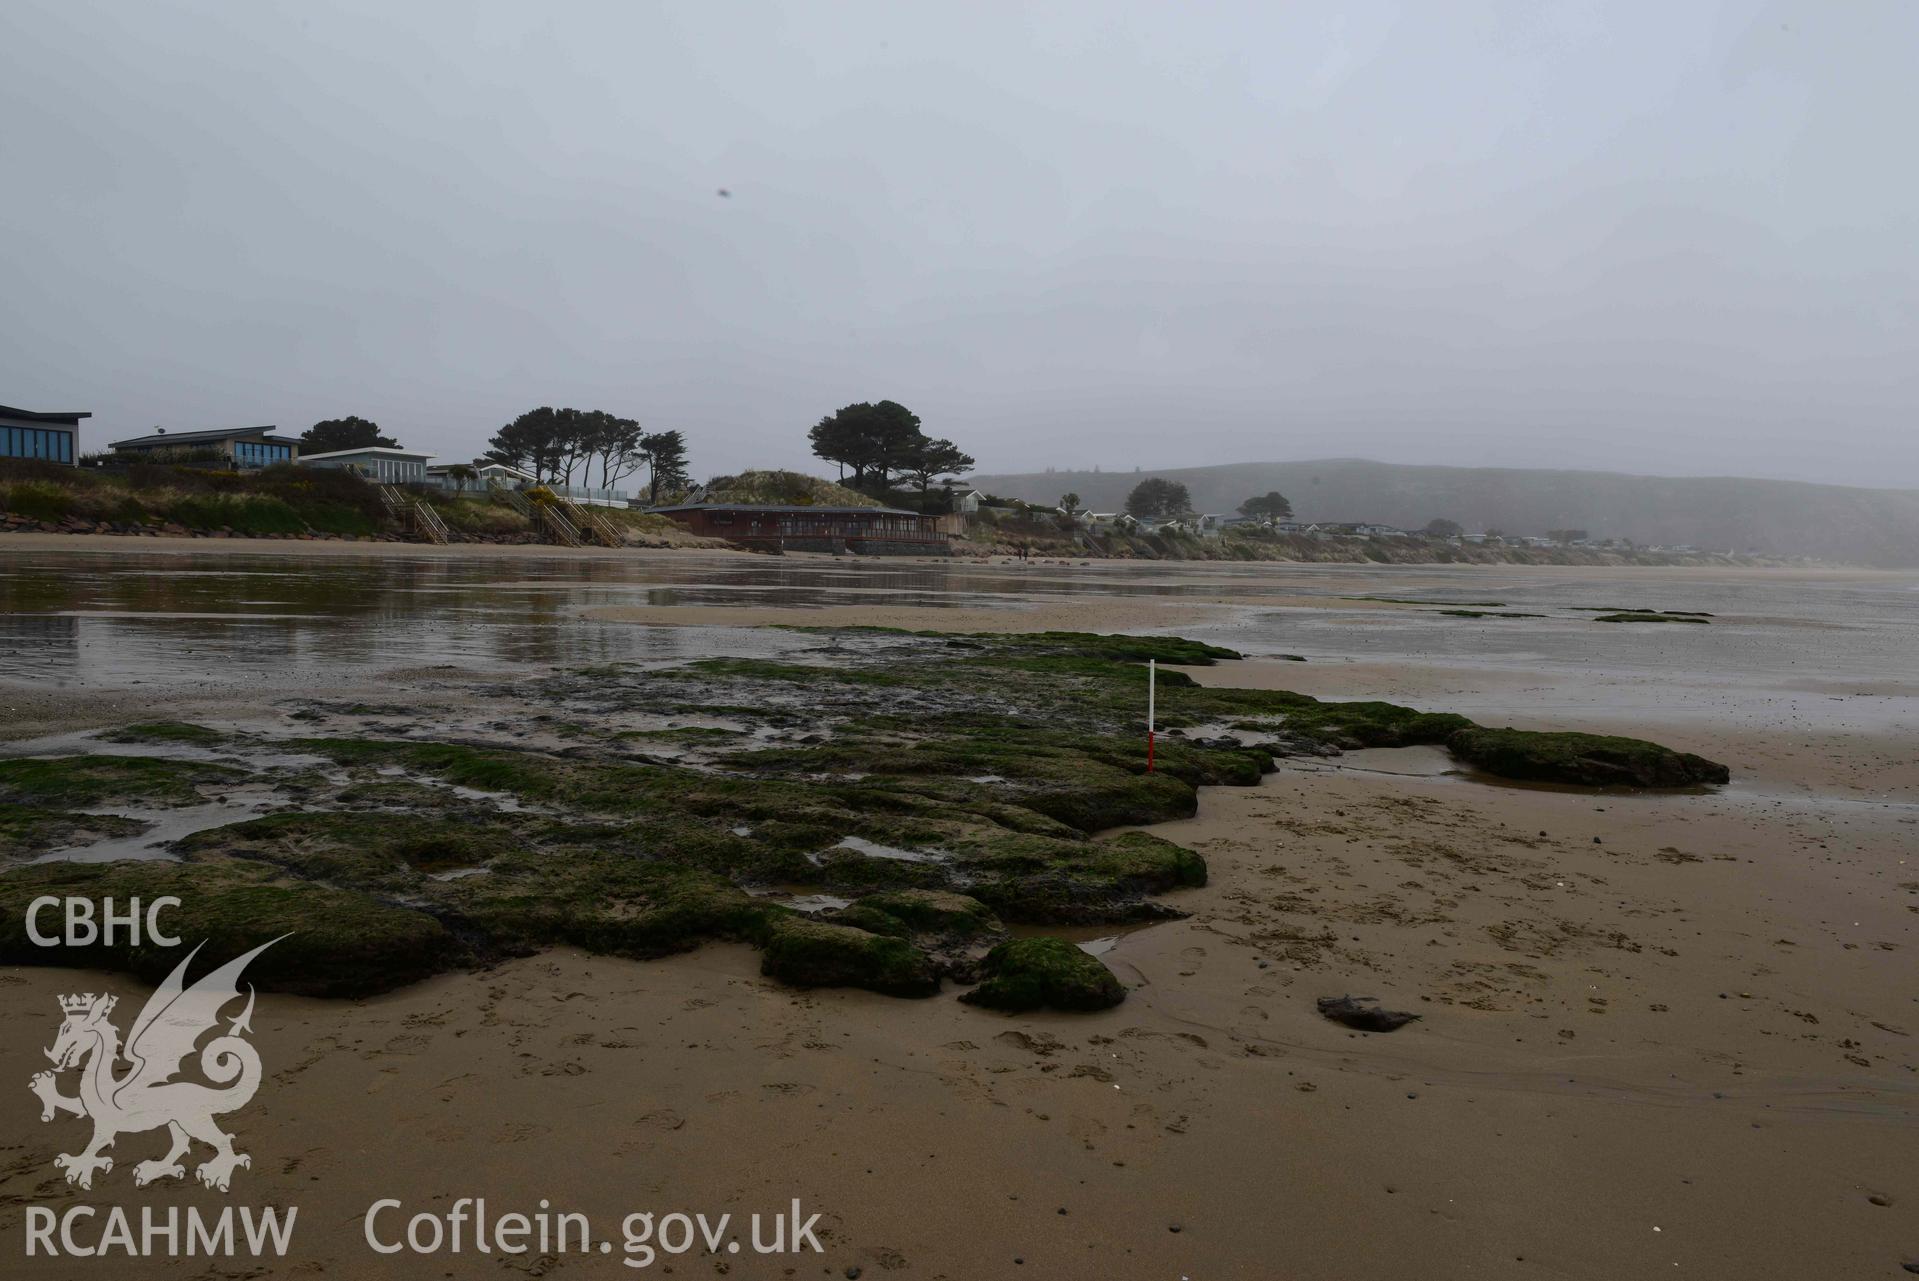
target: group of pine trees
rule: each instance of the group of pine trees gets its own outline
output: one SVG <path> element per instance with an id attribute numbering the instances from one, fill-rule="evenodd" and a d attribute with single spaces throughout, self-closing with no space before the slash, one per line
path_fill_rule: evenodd
<path id="1" fill-rule="evenodd" d="M 649 502 L 691 486 L 687 441 L 680 430 L 647 431 L 637 420 L 598 410 L 541 407 L 520 415 L 493 434 L 482 460 L 521 468 L 545 483 L 613 488 L 622 480 L 645 470 Z M 815 455 L 838 465 L 842 482 L 869 494 L 884 495 L 901 488 L 916 490 L 925 509 L 933 486 L 972 469 L 976 461 L 948 439 L 927 436 L 917 415 L 893 400 L 850 404 L 821 419 L 808 433 Z M 314 453 L 397 444 L 368 419 L 352 416 L 317 423 L 300 437 L 303 452 Z"/>

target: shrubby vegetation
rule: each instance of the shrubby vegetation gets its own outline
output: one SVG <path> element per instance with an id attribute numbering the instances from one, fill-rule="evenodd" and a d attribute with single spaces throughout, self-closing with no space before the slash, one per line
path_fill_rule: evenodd
<path id="1" fill-rule="evenodd" d="M 342 471 L 285 464 L 241 472 L 143 462 L 113 468 L 65 467 L 15 460 L 0 461 L 0 510 L 54 523 L 72 518 L 95 524 L 131 527 L 177 525 L 186 528 L 268 536 L 314 532 L 350 536 L 375 535 L 385 529 L 385 517 L 376 491 L 360 479 Z"/>

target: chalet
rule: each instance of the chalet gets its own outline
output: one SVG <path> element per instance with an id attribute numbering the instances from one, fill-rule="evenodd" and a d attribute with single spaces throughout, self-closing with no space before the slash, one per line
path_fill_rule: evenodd
<path id="1" fill-rule="evenodd" d="M 939 517 L 894 508 L 706 503 L 683 503 L 648 509 L 680 524 L 697 534 L 725 539 L 756 550 L 906 555 L 949 554 L 950 548 Z"/>
<path id="2" fill-rule="evenodd" d="M 289 439 L 274 436 L 275 426 L 269 426 L 171 432 L 159 427 L 148 435 L 110 443 L 110 448 L 117 457 L 159 462 L 178 461 L 206 461 L 238 469 L 251 469 L 294 461 L 297 443 Z"/>
<path id="3" fill-rule="evenodd" d="M 356 472 L 371 481 L 386 484 L 426 483 L 426 461 L 435 456 L 430 453 L 394 447 L 368 446 L 358 448 L 299 456 L 298 463 L 302 466 L 341 469 Z"/>
<path id="4" fill-rule="evenodd" d="M 1321 528 L 1328 532 L 1339 535 L 1362 537 L 1405 537 L 1409 536 L 1405 530 L 1392 526 L 1368 522 L 1343 522 L 1322 524 Z"/>
<path id="5" fill-rule="evenodd" d="M 1148 532 L 1182 534 L 1202 538 L 1217 538 L 1221 536 L 1221 519 L 1218 515 L 1192 514 L 1175 518 L 1165 518 L 1143 522 L 1143 526 Z"/>
<path id="6" fill-rule="evenodd" d="M 77 465 L 79 420 L 91 416 L 89 412 L 69 411 L 33 411 L 0 405 L 0 458 L 37 459 L 56 464 Z"/>
<path id="7" fill-rule="evenodd" d="M 523 489 L 539 484 L 538 479 L 532 472 L 502 463 L 478 460 L 468 465 L 454 464 L 430 465 L 425 468 L 425 482 L 451 492 L 487 492 L 495 481 L 506 488 Z"/>
<path id="8" fill-rule="evenodd" d="M 950 490 L 951 512 L 965 514 L 973 514 L 978 512 L 985 498 L 984 494 L 975 488 L 964 491 Z"/>

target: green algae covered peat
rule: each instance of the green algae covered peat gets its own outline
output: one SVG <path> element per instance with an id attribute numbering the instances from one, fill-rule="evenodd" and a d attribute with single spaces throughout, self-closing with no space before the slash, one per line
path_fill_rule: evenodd
<path id="1" fill-rule="evenodd" d="M 0 852 L 20 860 L 128 819 L 86 812 L 109 801 L 188 806 L 242 781 L 275 797 L 265 812 L 173 839 L 169 859 L 16 865 L 0 881 L 1 961 L 40 961 L 19 923 L 34 896 L 181 897 L 177 928 L 232 953 L 291 932 L 253 972 L 261 986 L 317 994 L 359 994 L 399 986 L 438 971 L 561 944 L 641 959 L 728 938 L 759 947 L 765 974 L 797 986 L 854 986 L 898 996 L 932 996 L 944 981 L 984 982 L 973 999 L 992 1008 L 1101 1008 L 1124 995 L 1100 961 L 1059 940 L 1007 939 L 1005 927 L 1141 922 L 1179 914 L 1159 896 L 1207 882 L 1197 853 L 1135 828 L 1196 813 L 1201 786 L 1252 786 L 1285 754 L 1436 744 L 1491 775 L 1558 784 L 1679 788 L 1726 780 L 1726 767 L 1635 739 L 1479 727 L 1462 716 L 1378 702 L 1329 702 L 1283 691 L 1202 687 L 1178 670 L 1160 671 L 1156 769 L 1146 770 L 1145 660 L 1201 666 L 1238 659 L 1233 651 L 1177 638 L 1056 633 L 967 635 L 851 629 L 816 632 L 819 644 L 778 661 L 716 657 L 674 665 L 606 664 L 486 690 L 490 704 L 555 726 L 565 743 L 530 745 L 515 716 L 434 738 L 421 723 L 381 732 L 315 704 L 293 713 L 306 737 L 256 735 L 160 721 L 102 734 L 153 755 L 73 755 L 0 761 L 0 798 L 13 807 Z M 96 947 L 88 961 L 145 975 L 165 962 L 149 948 Z"/>

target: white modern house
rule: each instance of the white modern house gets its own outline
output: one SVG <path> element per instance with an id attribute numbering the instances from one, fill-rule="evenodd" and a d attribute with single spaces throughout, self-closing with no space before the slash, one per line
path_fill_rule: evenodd
<path id="1" fill-rule="evenodd" d="M 531 472 L 499 462 L 477 460 L 470 464 L 451 464 L 431 465 L 425 468 L 426 483 L 450 492 L 487 492 L 494 481 L 508 488 L 526 488 L 538 484 L 537 477 Z M 456 469 L 472 475 L 455 474 Z"/>
<path id="2" fill-rule="evenodd" d="M 302 455 L 296 460 L 300 465 L 353 471 L 374 482 L 388 484 L 426 483 L 427 461 L 435 456 L 431 453 L 394 447 L 371 446 L 359 448 Z"/>

